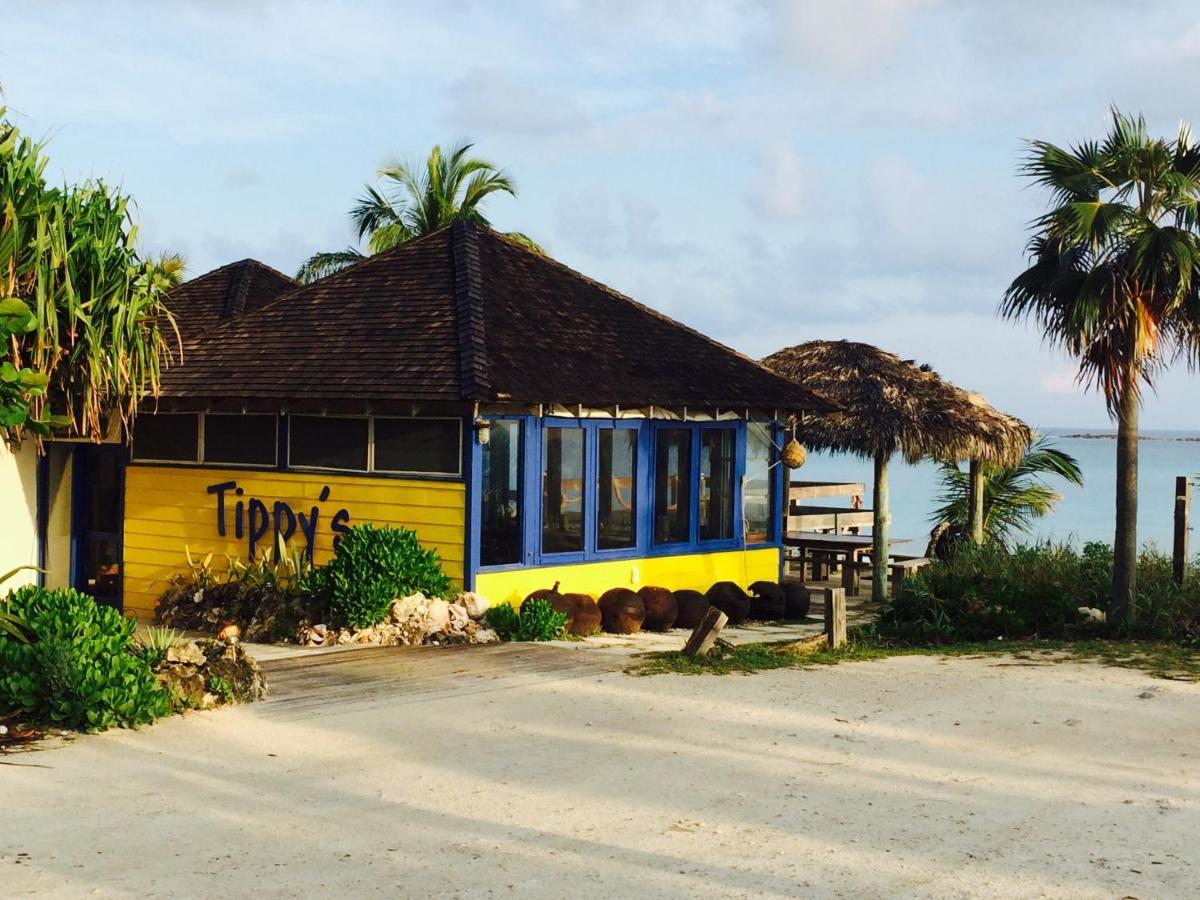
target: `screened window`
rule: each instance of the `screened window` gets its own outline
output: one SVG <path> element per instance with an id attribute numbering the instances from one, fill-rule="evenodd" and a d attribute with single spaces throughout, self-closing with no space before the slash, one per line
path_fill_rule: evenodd
<path id="1" fill-rule="evenodd" d="M 658 544 L 687 542 L 690 538 L 691 484 L 691 449 L 692 431 L 688 429 L 662 429 L 656 432 L 654 487 L 654 541 Z"/>
<path id="2" fill-rule="evenodd" d="M 368 459 L 369 420 L 364 418 L 317 417 L 313 416 L 292 416 L 289 421 L 289 462 L 290 466 L 357 471 L 367 471 Z"/>
<path id="3" fill-rule="evenodd" d="M 705 429 L 701 431 L 699 486 L 699 540 L 730 539 L 733 535 L 733 483 L 735 432 L 731 429 Z"/>
<path id="4" fill-rule="evenodd" d="M 274 466 L 277 462 L 278 422 L 275 415 L 210 414 L 204 416 L 204 462 L 211 463 L 262 466 Z"/>
<path id="5" fill-rule="evenodd" d="M 461 454 L 461 421 L 456 419 L 376 418 L 374 422 L 374 470 L 379 471 L 448 474 L 459 475 Z"/>
<path id="6" fill-rule="evenodd" d="M 743 493 L 743 502 L 745 510 L 745 539 L 747 543 L 765 542 L 770 539 L 772 509 L 771 468 L 773 445 L 769 427 L 759 423 L 749 423 L 747 427 L 747 444 L 745 477 Z"/>
<path id="7" fill-rule="evenodd" d="M 542 553 L 578 552 L 583 550 L 583 504 L 585 431 L 580 428 L 544 428 L 543 464 Z"/>
<path id="8" fill-rule="evenodd" d="M 197 462 L 199 446 L 199 414 L 141 414 L 135 419 L 132 452 L 134 460 L 180 462 Z"/>
<path id="9" fill-rule="evenodd" d="M 636 545 L 636 509 L 637 431 L 628 428 L 598 430 L 598 476 L 597 549 L 604 550 L 632 548 Z"/>
<path id="10" fill-rule="evenodd" d="M 482 447 L 482 514 L 480 552 L 481 565 L 497 565 L 521 563 L 521 547 L 520 500 L 521 496 L 520 465 L 521 452 L 520 423 L 516 421 L 498 420 L 491 422 L 489 442 Z"/>

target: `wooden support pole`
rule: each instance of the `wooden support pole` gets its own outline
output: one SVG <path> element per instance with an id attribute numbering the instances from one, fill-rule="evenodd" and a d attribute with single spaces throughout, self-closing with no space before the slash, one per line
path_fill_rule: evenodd
<path id="1" fill-rule="evenodd" d="M 704 656 L 708 654 L 715 644 L 721 631 L 728 621 L 727 615 L 715 607 L 710 607 L 701 621 L 695 628 L 685 644 L 682 651 L 684 655 L 691 657 Z"/>
<path id="2" fill-rule="evenodd" d="M 846 558 L 842 565 L 842 586 L 848 596 L 857 597 L 860 589 L 859 578 L 859 563 L 853 551 L 846 553 Z"/>
<path id="3" fill-rule="evenodd" d="M 1174 514 L 1173 575 L 1176 585 L 1183 586 L 1188 557 L 1188 539 L 1191 495 L 1191 478 L 1179 475 L 1176 479 Z"/>
<path id="4" fill-rule="evenodd" d="M 877 602 L 884 602 L 888 596 L 887 562 L 888 558 L 890 514 L 888 506 L 888 492 L 887 471 L 889 454 L 878 452 L 874 460 L 874 506 L 873 529 L 872 574 L 872 599 Z"/>
<path id="5" fill-rule="evenodd" d="M 984 535 L 984 500 L 985 480 L 982 465 L 978 460 L 972 459 L 969 464 L 968 532 L 971 542 L 978 545 L 983 543 Z"/>
<path id="6" fill-rule="evenodd" d="M 824 628 L 829 647 L 835 649 L 845 644 L 847 639 L 846 594 L 844 588 L 824 588 L 823 593 L 824 617 Z"/>

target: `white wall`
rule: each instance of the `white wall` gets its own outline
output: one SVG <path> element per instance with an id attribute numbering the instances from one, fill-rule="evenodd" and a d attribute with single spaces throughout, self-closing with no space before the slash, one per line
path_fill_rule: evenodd
<path id="1" fill-rule="evenodd" d="M 38 561 L 36 486 L 37 452 L 32 442 L 26 442 L 16 449 L 0 439 L 0 575 L 19 565 L 36 565 Z M 1 587 L 3 591 L 36 581 L 37 572 L 28 571 L 20 573 Z"/>

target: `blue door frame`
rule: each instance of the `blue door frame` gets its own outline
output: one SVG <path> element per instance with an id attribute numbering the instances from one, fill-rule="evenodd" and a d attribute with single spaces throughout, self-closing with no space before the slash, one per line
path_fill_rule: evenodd
<path id="1" fill-rule="evenodd" d="M 124 474 L 127 453 L 121 445 L 87 445 L 75 446 L 72 463 L 72 507 L 71 584 L 77 590 L 90 595 L 99 603 L 123 611 L 123 562 Z"/>

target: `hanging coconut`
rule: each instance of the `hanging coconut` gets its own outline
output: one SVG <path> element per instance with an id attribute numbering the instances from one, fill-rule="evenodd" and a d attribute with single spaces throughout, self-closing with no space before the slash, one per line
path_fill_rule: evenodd
<path id="1" fill-rule="evenodd" d="M 793 436 L 784 447 L 782 453 L 782 459 L 784 463 L 788 468 L 793 469 L 799 468 L 805 463 L 807 454 L 803 445 Z"/>

